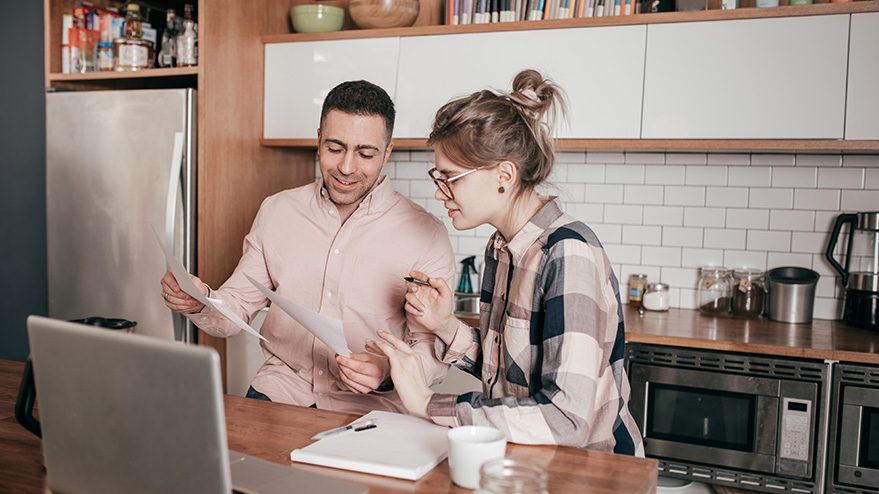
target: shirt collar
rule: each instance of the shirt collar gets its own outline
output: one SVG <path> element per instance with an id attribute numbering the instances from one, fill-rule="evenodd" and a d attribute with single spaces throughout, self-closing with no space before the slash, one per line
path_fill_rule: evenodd
<path id="1" fill-rule="evenodd" d="M 511 253 L 514 265 L 518 265 L 522 259 L 531 247 L 541 236 L 545 231 L 557 218 L 563 214 L 555 196 L 541 196 L 540 199 L 544 204 L 538 211 L 508 243 L 498 232 L 495 236 L 495 249 L 499 250 L 508 249 Z"/>

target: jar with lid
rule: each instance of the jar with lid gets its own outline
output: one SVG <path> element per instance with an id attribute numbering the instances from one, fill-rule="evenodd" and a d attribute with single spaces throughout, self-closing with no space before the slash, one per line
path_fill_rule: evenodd
<path id="1" fill-rule="evenodd" d="M 648 283 L 643 298 L 643 307 L 648 310 L 655 311 L 664 311 L 669 309 L 670 305 L 669 285 L 664 283 Z"/>
<path id="2" fill-rule="evenodd" d="M 758 270 L 744 269 L 736 269 L 733 273 L 734 280 L 732 290 L 732 311 L 733 315 L 744 317 L 755 317 L 761 315 L 763 311 L 765 295 L 764 273 Z"/>
<path id="3" fill-rule="evenodd" d="M 698 304 L 701 312 L 708 315 L 721 315 L 725 314 L 729 311 L 731 292 L 733 282 L 730 270 L 724 267 L 708 266 L 700 267 L 700 277 L 698 283 Z"/>
<path id="4" fill-rule="evenodd" d="M 499 458 L 485 462 L 480 469 L 480 480 L 479 487 L 474 494 L 547 494 L 547 473 L 545 469 L 533 462 L 503 458 Z"/>
<path id="5" fill-rule="evenodd" d="M 628 301 L 629 305 L 636 308 L 642 306 L 644 290 L 647 282 L 647 274 L 632 274 L 629 276 L 628 289 L 629 290 Z"/>

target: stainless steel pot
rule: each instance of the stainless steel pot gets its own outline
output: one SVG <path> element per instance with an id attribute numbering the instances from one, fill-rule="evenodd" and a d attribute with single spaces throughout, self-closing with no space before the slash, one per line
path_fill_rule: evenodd
<path id="1" fill-rule="evenodd" d="M 768 308 L 768 318 L 777 321 L 791 323 L 808 323 L 812 321 L 815 290 L 820 274 L 810 269 L 798 267 L 779 267 L 766 272 L 766 277 L 769 301 Z"/>

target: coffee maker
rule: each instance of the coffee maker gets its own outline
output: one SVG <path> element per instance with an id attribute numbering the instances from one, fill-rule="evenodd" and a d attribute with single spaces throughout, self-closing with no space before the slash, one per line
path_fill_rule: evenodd
<path id="1" fill-rule="evenodd" d="M 836 219 L 825 255 L 828 261 L 841 276 L 840 280 L 846 291 L 845 296 L 843 319 L 849 325 L 868 329 L 879 330 L 879 212 L 860 212 L 840 215 Z M 835 259 L 834 254 L 842 229 L 845 224 L 850 224 L 848 231 L 848 241 L 845 251 L 844 267 Z"/>

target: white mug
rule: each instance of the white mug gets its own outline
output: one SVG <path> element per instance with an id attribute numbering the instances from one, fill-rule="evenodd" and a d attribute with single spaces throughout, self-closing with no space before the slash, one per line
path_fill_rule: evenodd
<path id="1" fill-rule="evenodd" d="M 480 468 L 486 461 L 504 457 L 506 449 L 506 438 L 503 432 L 495 428 L 482 426 L 463 426 L 451 429 L 448 433 L 449 449 L 449 464 L 452 481 L 459 486 L 471 489 L 479 487 L 480 473 Z"/>

